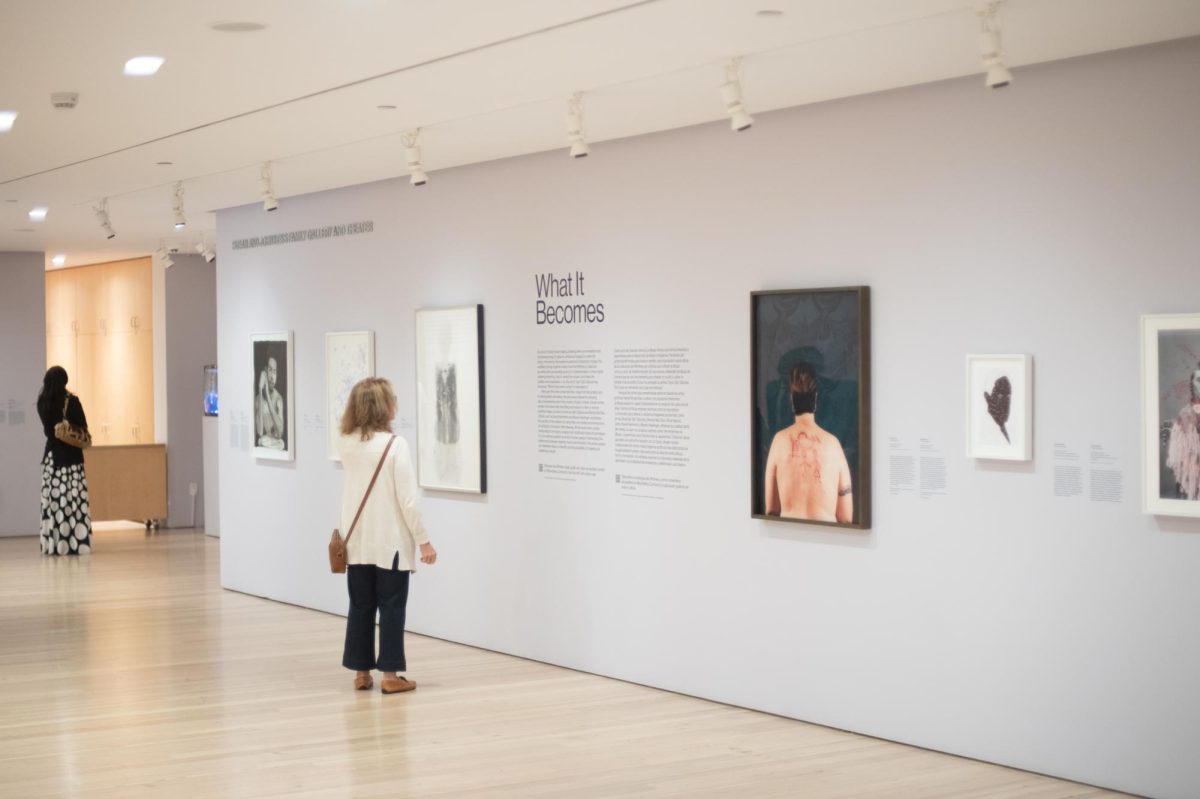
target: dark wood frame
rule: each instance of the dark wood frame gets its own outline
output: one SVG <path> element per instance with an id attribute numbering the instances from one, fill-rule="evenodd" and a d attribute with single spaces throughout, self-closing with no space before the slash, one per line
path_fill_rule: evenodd
<path id="1" fill-rule="evenodd" d="M 784 522 L 826 526 L 844 529 L 871 529 L 871 437 L 870 414 L 871 400 L 870 381 L 870 294 L 868 285 L 842 287 L 757 291 L 750 294 L 751 367 L 750 371 L 751 475 L 751 514 L 753 518 Z M 759 298 L 774 295 L 812 295 L 831 292 L 851 292 L 856 295 L 858 306 L 858 330 L 860 345 L 858 373 L 858 412 L 859 452 L 857 474 L 852 475 L 855 503 L 855 522 L 843 523 L 788 518 L 756 512 L 760 505 L 758 497 L 761 492 L 765 475 L 759 475 L 758 453 L 760 449 L 760 430 L 756 420 L 759 343 L 757 336 L 759 316 Z"/>

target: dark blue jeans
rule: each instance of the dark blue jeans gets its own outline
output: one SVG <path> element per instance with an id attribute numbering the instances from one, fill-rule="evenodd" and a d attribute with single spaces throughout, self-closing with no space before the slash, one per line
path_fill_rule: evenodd
<path id="1" fill-rule="evenodd" d="M 410 575 L 408 571 L 385 570 L 372 565 L 347 565 L 347 582 L 350 602 L 342 666 L 352 670 L 365 671 L 371 670 L 403 672 L 406 668 L 404 645 L 405 615 Z M 379 618 L 379 658 L 375 658 L 375 621 L 377 610 Z"/>

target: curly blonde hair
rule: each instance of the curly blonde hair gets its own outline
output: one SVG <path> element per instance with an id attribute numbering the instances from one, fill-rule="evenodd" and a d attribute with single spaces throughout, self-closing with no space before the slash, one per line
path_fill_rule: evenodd
<path id="1" fill-rule="evenodd" d="M 364 441 L 369 439 L 374 432 L 392 432 L 391 421 L 394 418 L 397 406 L 397 398 L 389 381 L 383 378 L 373 377 L 364 379 L 353 385 L 340 425 L 340 430 L 343 436 L 358 432 Z"/>

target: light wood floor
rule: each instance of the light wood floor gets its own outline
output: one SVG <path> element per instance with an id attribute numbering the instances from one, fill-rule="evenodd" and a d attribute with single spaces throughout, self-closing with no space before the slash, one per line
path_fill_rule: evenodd
<path id="1" fill-rule="evenodd" d="M 218 542 L 193 531 L 96 533 L 94 554 L 86 558 L 42 558 L 34 538 L 0 539 L 0 798 L 83 797 L 94 799 L 217 797 L 794 797 L 868 799 L 875 797 L 1112 797 L 1118 794 L 552 667 L 420 636 L 409 636 L 410 673 L 420 686 L 414 694 L 388 696 L 351 690 L 352 675 L 339 666 L 343 619 L 219 589 Z"/>

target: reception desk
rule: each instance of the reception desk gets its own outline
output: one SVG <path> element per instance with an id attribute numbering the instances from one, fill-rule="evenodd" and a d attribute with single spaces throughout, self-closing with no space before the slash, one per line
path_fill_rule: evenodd
<path id="1" fill-rule="evenodd" d="M 134 445 L 96 446 L 84 450 L 85 466 L 91 517 L 93 521 L 135 520 L 157 527 L 159 522 L 167 517 L 167 479 L 166 444 L 138 444 Z"/>

